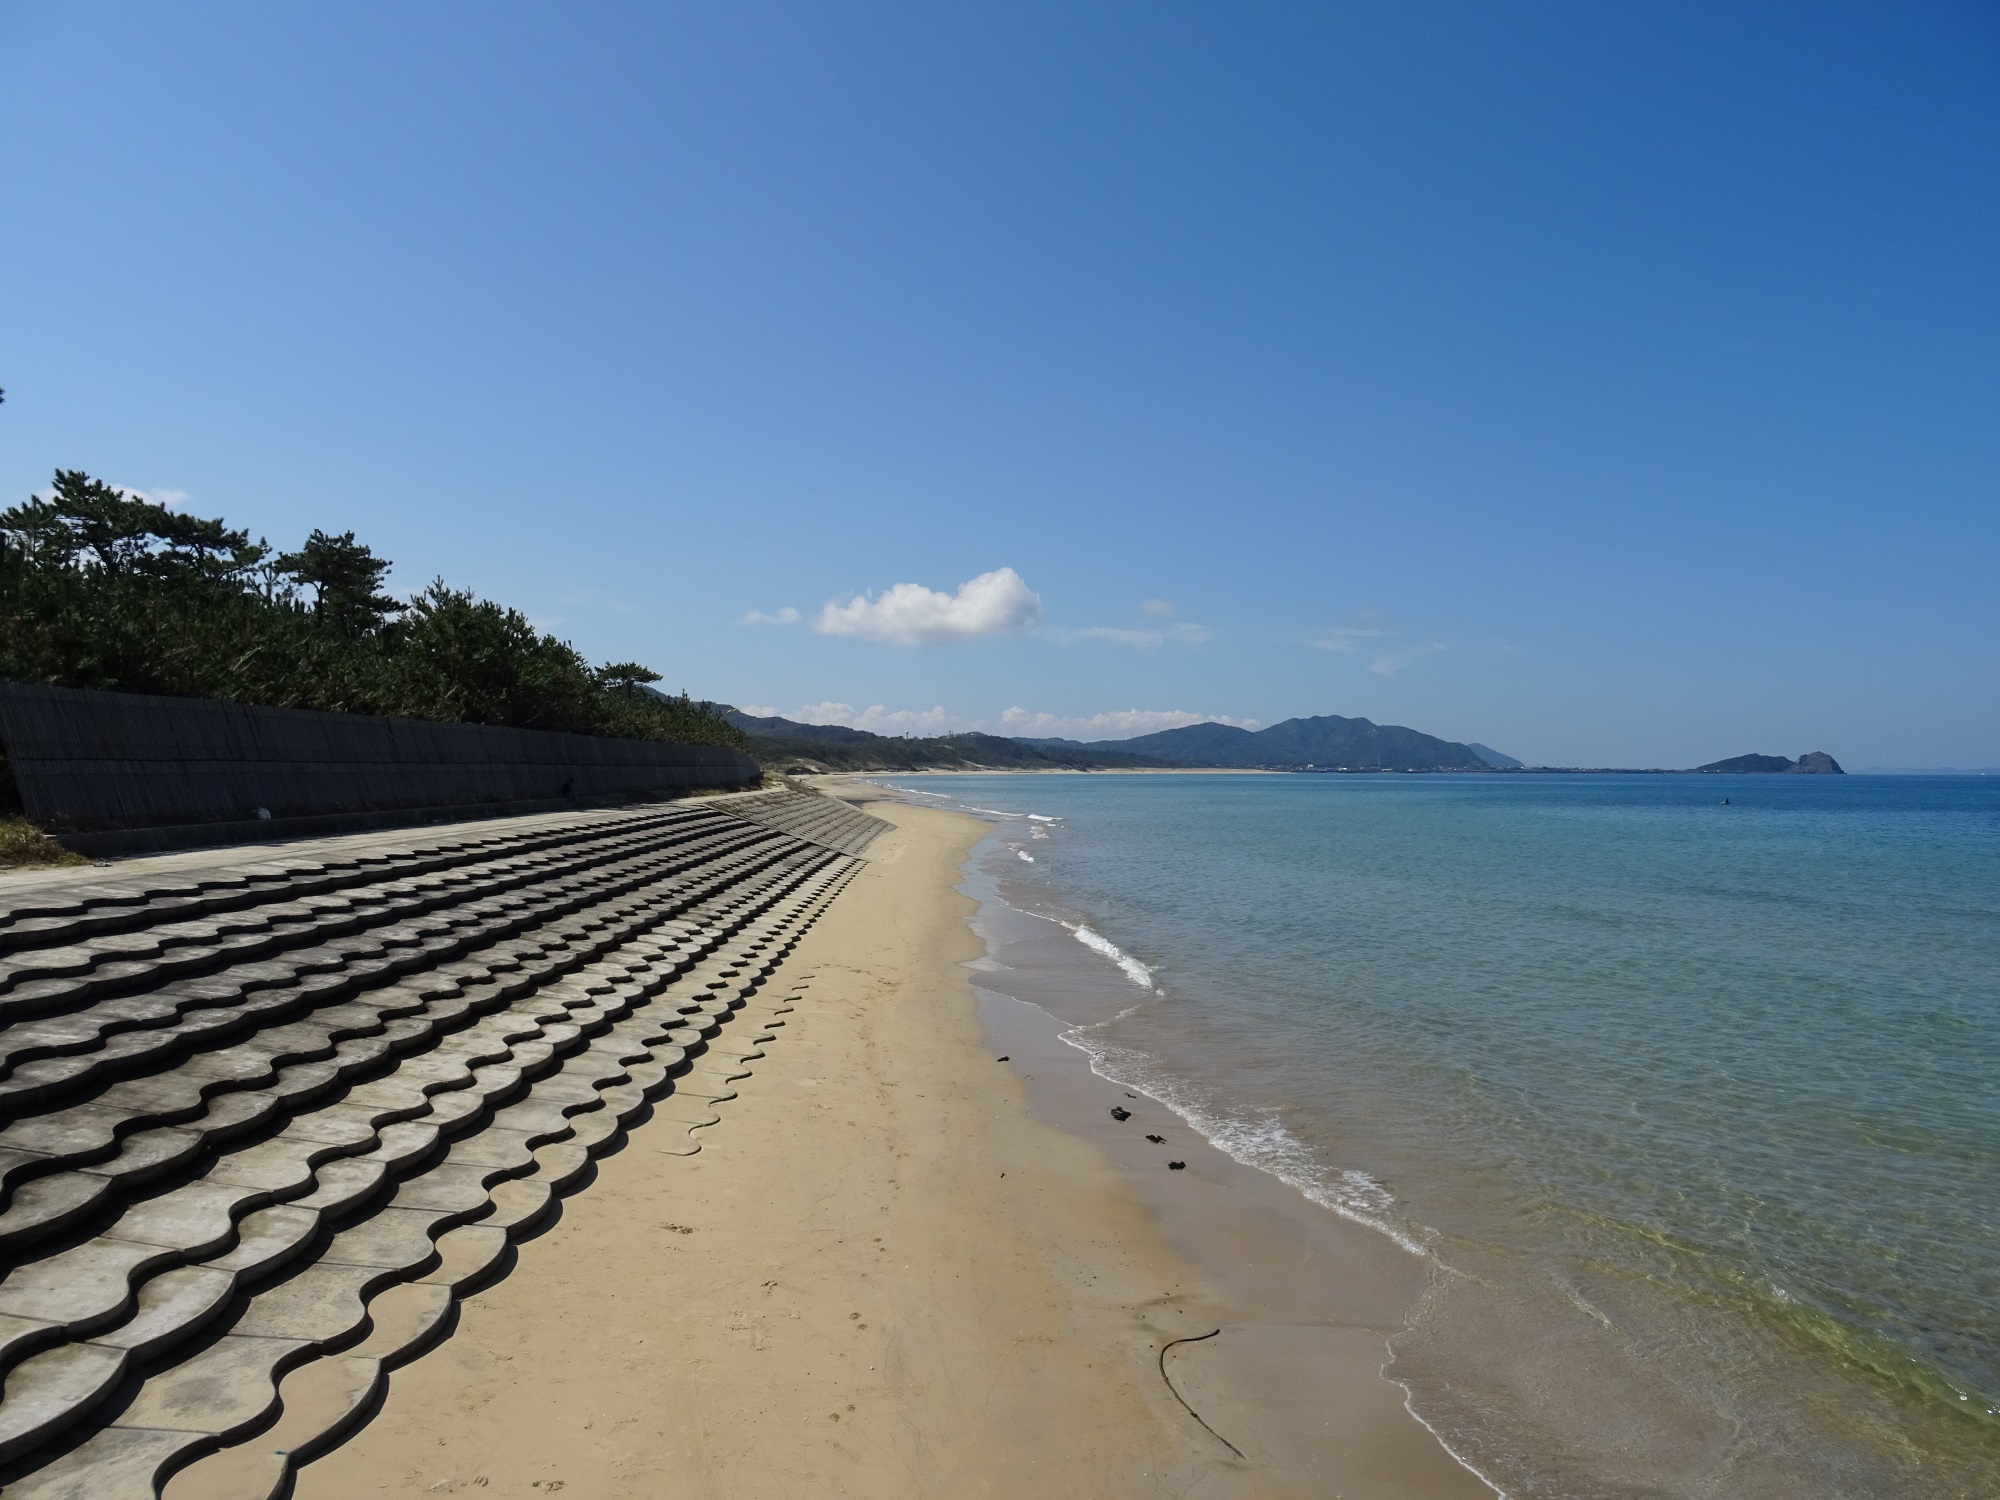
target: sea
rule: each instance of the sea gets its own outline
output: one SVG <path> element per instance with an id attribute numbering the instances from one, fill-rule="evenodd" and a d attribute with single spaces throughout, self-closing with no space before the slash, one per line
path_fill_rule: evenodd
<path id="1" fill-rule="evenodd" d="M 1092 775 L 881 777 L 913 800 L 976 811 L 997 829 L 975 852 L 978 893 L 1070 942 L 1075 976 L 1029 987 L 1101 1074 L 1161 1099 L 1224 1151 L 1424 1260 L 1429 1288 L 1393 1341 L 1388 1374 L 1452 1451 L 1508 1496 L 1573 1499 L 2000 1497 L 2000 777 L 1624 775 Z"/>

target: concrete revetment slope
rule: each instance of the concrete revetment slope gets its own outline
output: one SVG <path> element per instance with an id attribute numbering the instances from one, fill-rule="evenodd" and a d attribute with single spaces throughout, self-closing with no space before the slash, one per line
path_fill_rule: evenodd
<path id="1" fill-rule="evenodd" d="M 852 875 L 881 821 L 819 795 L 785 791 L 616 811 L 579 812 L 164 859 L 0 885 L 0 1483 L 9 1497 L 270 1497 L 370 1412 L 389 1370 L 449 1332 L 459 1296 L 511 1267 L 510 1246 L 589 1179 L 591 1158 L 641 1127 L 665 1150 L 690 1151 L 806 981 L 780 975 L 785 957 Z"/>

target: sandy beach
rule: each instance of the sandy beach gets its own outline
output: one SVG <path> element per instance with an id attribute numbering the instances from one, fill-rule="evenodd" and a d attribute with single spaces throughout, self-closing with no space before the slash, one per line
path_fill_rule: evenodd
<path id="1" fill-rule="evenodd" d="M 1421 1262 L 1209 1148 L 1162 1108 L 1096 1077 L 1035 1007 L 974 991 L 973 901 L 955 888 L 984 823 L 840 787 L 897 826 L 787 965 L 783 983 L 811 972 L 812 983 L 687 1156 L 669 1125 L 639 1128 L 519 1256 L 510 1274 L 467 1301 L 452 1336 L 395 1374 L 380 1413 L 345 1445 L 300 1471 L 301 1500 L 371 1494 L 869 1496 L 937 1495 L 1480 1497 L 1494 1493 L 1449 1457 L 1382 1374 L 1388 1338 L 1424 1286 Z M 1138 1128 L 1165 1134 L 1187 1170 L 1165 1173 Z"/>

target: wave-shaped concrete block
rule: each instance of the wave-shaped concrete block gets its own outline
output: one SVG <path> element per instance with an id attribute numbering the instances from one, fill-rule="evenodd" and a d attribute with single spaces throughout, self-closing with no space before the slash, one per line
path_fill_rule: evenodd
<path id="1" fill-rule="evenodd" d="M 685 1136 L 717 1118 L 696 1095 L 723 1097 L 770 1035 L 771 1001 L 761 1001 L 744 1034 L 718 1040 L 852 873 L 840 858 L 708 810 L 699 849 L 564 874 L 558 891 L 481 889 L 473 878 L 434 879 L 378 903 L 362 890 L 331 901 L 270 900 L 278 876 L 225 894 L 264 909 L 101 947 L 95 977 L 163 951 L 183 953 L 238 933 L 316 936 L 364 927 L 366 943 L 311 942 L 197 978 L 177 978 L 171 1003 L 142 990 L 93 1002 L 100 1046 L 82 1024 L 26 1022 L 10 1059 L 41 1047 L 15 1074 L 85 1055 L 108 1067 L 172 1066 L 112 1083 L 84 1101 L 59 1100 L 61 1067 L 46 1070 L 55 1105 L 16 1119 L 15 1145 L 0 1147 L 0 1179 L 13 1188 L 0 1217 L 0 1245 L 28 1210 L 43 1228 L 100 1215 L 81 1259 L 33 1258 L 0 1283 L 0 1360 L 16 1359 L 0 1401 L 0 1437 L 17 1460 L 9 1493 L 65 1493 L 94 1475 L 108 1494 L 270 1425 L 280 1388 L 301 1390 L 300 1408 L 281 1417 L 320 1444 L 365 1406 L 384 1368 L 416 1345 L 382 1324 L 395 1308 L 423 1306 L 411 1325 L 429 1338 L 446 1326 L 451 1289 L 505 1267 L 505 1246 L 590 1178 L 589 1163 L 643 1119 Z M 137 1360 L 155 1371 L 72 1451 L 37 1462 L 25 1455 L 105 1403 Z M 380 1355 L 326 1351 L 355 1337 L 364 1307 Z M 320 984 L 302 1010 L 231 998 L 282 995 Z M 514 925 L 468 950 L 463 936 L 498 915 Z M 181 1422 L 184 1442 L 138 1435 L 147 1421 Z M 38 1263 L 67 1302 L 36 1301 Z M 116 1202 L 159 1176 L 168 1184 L 140 1201 Z M 354 990 L 356 971 L 390 981 Z"/>
<path id="2" fill-rule="evenodd" d="M 170 1459 L 190 1445 L 187 1433 L 124 1428 L 96 1434 L 88 1444 L 57 1457 L 49 1465 L 6 1485 L 7 1500 L 155 1500 L 157 1479 Z"/>
<path id="3" fill-rule="evenodd" d="M 0 1460 L 9 1459 L 35 1446 L 71 1412 L 99 1402 L 113 1390 L 126 1371 L 128 1357 L 123 1350 L 89 1343 L 69 1343 L 55 1346 L 21 1361 L 7 1376 L 4 1400 L 0 1400 Z"/>

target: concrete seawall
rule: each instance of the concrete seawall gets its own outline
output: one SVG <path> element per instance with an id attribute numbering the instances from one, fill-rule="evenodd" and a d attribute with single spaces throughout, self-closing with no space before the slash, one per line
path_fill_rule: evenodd
<path id="1" fill-rule="evenodd" d="M 408 822 L 420 814 L 453 817 L 525 812 L 743 786 L 758 779 L 757 765 L 734 749 L 141 695 L 0 682 L 0 733 L 25 813 L 84 853 L 130 852 L 257 837 L 316 834 Z"/>

